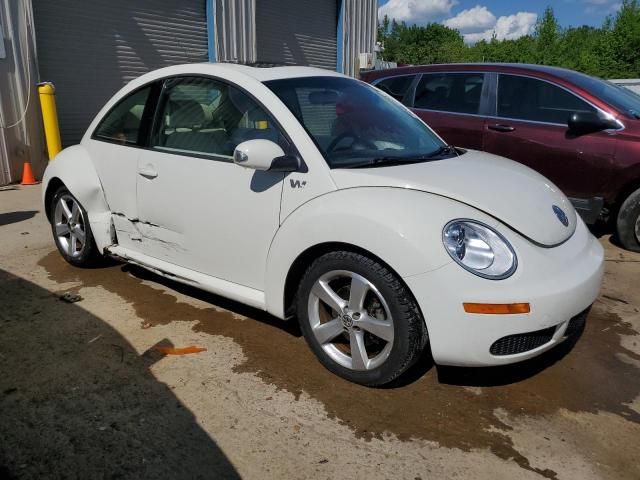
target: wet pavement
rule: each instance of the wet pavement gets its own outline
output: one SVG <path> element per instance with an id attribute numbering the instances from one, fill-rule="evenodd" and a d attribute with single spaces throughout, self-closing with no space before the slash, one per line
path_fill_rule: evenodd
<path id="1" fill-rule="evenodd" d="M 67 265 L 48 245 L 47 231 L 41 214 L 31 221 L 38 240 L 26 248 L 0 253 L 5 273 L 47 285 L 37 291 L 29 308 L 39 316 L 48 315 L 45 304 L 63 293 L 80 294 L 84 299 L 80 306 L 106 299 L 127 318 L 110 318 L 108 305 L 97 306 L 102 321 L 136 333 L 122 336 L 135 343 L 156 330 L 165 335 L 173 329 L 238 347 L 242 354 L 225 359 L 232 377 L 252 378 L 251 388 L 265 388 L 266 399 L 282 402 L 281 422 L 292 420 L 293 449 L 323 441 L 330 443 L 333 434 L 343 442 L 353 436 L 353 464 L 361 463 L 369 445 L 388 453 L 381 462 L 398 478 L 418 478 L 425 472 L 483 478 L 513 478 L 506 464 L 535 478 L 640 478 L 640 287 L 634 284 L 640 272 L 640 256 L 622 251 L 603 238 L 608 260 L 603 293 L 589 313 L 583 335 L 533 360 L 508 367 L 477 369 L 435 367 L 427 354 L 401 383 L 385 389 L 372 389 L 351 384 L 332 375 L 315 360 L 294 322 L 283 322 L 255 309 L 168 280 L 134 266 L 116 264 L 103 268 L 84 270 Z M 319 470 L 295 462 L 308 456 L 285 455 L 296 478 L 317 476 Z M 139 357 L 148 362 L 168 362 L 147 346 L 126 349 L 134 364 Z M 222 447 L 242 476 L 252 476 L 253 468 L 242 469 L 247 459 Z M 347 476 L 351 463 L 341 452 L 344 469 L 332 458 L 321 458 L 333 464 L 333 477 Z M 181 400 L 187 408 L 193 407 L 196 422 L 202 422 L 197 413 L 201 400 L 192 392 Z M 182 377 L 206 378 L 201 360 L 197 369 L 170 373 Z M 409 465 L 406 457 L 411 451 L 425 460 Z M 460 458 L 476 459 L 456 469 L 446 462 L 460 462 Z M 288 469 L 274 463 L 271 476 L 278 476 Z M 322 436 L 312 428 L 299 432 L 305 422 L 325 431 Z M 0 226 L 0 238 L 18 240 Z M 263 443 L 274 448 L 272 435 L 264 433 Z M 239 389 L 232 394 L 239 399 L 250 393 Z M 234 436 L 234 446 L 243 440 Z M 380 469 L 380 477 L 390 477 Z"/>

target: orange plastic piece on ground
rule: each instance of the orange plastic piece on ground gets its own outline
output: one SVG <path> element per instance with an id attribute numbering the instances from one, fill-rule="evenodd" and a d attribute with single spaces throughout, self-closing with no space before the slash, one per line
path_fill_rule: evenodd
<path id="1" fill-rule="evenodd" d="M 182 355 L 202 352 L 208 349 L 200 347 L 192 346 L 182 348 L 168 347 L 155 347 L 155 351 L 156 350 L 166 355 Z"/>

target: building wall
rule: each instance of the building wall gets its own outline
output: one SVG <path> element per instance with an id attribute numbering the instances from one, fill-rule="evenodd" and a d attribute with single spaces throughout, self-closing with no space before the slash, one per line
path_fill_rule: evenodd
<path id="1" fill-rule="evenodd" d="M 338 49 L 338 70 L 350 76 L 356 76 L 359 72 L 359 65 L 358 58 L 360 53 L 373 53 L 377 34 L 377 0 L 342 0 L 341 11 L 338 29 L 339 42 Z"/>
<path id="2" fill-rule="evenodd" d="M 63 147 L 78 143 L 92 120 L 108 99 L 132 79 L 152 70 L 176 64 L 204 62 L 208 59 L 206 0 L 33 0 L 39 68 L 42 80 L 54 82 Z"/>
<path id="3" fill-rule="evenodd" d="M 248 64 L 256 62 L 255 17 L 255 0 L 208 0 L 208 21 L 210 28 L 209 35 L 215 37 L 209 44 L 209 61 L 227 61 Z"/>
<path id="4" fill-rule="evenodd" d="M 209 61 L 228 61 L 242 63 L 267 62 L 323 66 L 355 76 L 358 70 L 358 57 L 360 53 L 372 53 L 375 45 L 377 25 L 377 4 L 376 0 L 243 0 L 207 0 L 209 33 Z"/>
<path id="5" fill-rule="evenodd" d="M 24 162 L 28 161 L 32 164 L 36 177 L 40 177 L 46 166 L 46 160 L 37 92 L 38 71 L 35 56 L 33 22 L 30 0 L 0 0 L 0 28 L 2 45 L 0 59 L 0 185 L 20 181 Z"/>

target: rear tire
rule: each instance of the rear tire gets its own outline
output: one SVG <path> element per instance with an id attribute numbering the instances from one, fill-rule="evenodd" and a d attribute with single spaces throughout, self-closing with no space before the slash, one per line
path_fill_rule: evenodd
<path id="1" fill-rule="evenodd" d="M 60 186 L 53 196 L 50 206 L 50 221 L 55 242 L 60 253 L 67 262 L 78 267 L 91 267 L 99 265 L 105 259 L 98 250 L 93 237 L 86 211 L 79 202 L 69 191 L 66 187 Z"/>
<path id="2" fill-rule="evenodd" d="M 631 251 L 640 252 L 640 188 L 629 196 L 623 203 L 620 209 L 617 220 L 617 235 L 619 240 L 623 247 Z"/>
<path id="3" fill-rule="evenodd" d="M 380 386 L 396 380 L 419 359 L 428 341 L 426 325 L 413 296 L 397 276 L 386 266 L 367 256 L 347 251 L 336 251 L 321 256 L 310 265 L 302 278 L 296 299 L 296 307 L 301 329 L 308 344 L 321 363 L 330 371 L 352 382 L 368 386 Z"/>

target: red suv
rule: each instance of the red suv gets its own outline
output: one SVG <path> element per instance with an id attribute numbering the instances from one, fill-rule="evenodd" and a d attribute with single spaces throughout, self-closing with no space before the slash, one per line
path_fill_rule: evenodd
<path id="1" fill-rule="evenodd" d="M 610 221 L 617 231 L 620 242 L 630 250 L 640 251 L 640 96 L 611 83 L 573 71 L 545 66 L 514 64 L 452 64 L 409 67 L 368 72 L 362 78 L 408 106 L 447 141 L 453 145 L 490 152 L 521 162 L 548 177 L 566 193 L 587 223 Z"/>

